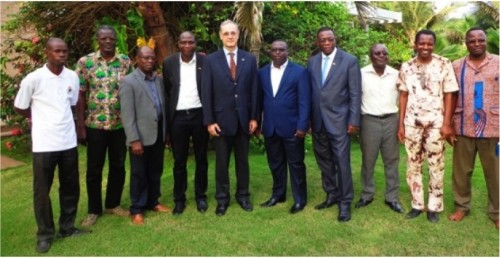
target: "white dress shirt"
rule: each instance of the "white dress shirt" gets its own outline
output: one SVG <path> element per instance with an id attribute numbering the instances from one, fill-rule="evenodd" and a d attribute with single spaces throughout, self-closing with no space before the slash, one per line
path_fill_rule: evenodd
<path id="1" fill-rule="evenodd" d="M 270 75 L 271 79 L 271 83 L 273 92 L 273 96 L 276 96 L 276 94 L 279 88 L 281 80 L 285 70 L 288 63 L 288 59 L 285 63 L 278 68 L 275 67 L 273 63 L 271 63 Z"/>
<path id="2" fill-rule="evenodd" d="M 196 108 L 200 108 L 202 105 L 199 96 L 197 85 L 197 79 L 196 72 L 197 74 L 196 58 L 196 54 L 194 54 L 192 59 L 188 62 L 184 62 L 181 57 L 179 57 L 180 67 L 180 85 L 178 101 L 177 105 L 176 110 L 183 110 Z"/>
<path id="3" fill-rule="evenodd" d="M 396 85 L 399 72 L 393 68 L 387 65 L 384 72 L 381 76 L 378 75 L 371 64 L 361 69 L 362 81 L 362 90 L 361 113 L 364 114 L 379 116 L 396 113 L 398 112 L 398 90 Z"/>

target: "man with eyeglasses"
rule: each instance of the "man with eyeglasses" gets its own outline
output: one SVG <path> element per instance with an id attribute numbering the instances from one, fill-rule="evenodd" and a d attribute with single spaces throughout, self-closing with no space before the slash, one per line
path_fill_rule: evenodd
<path id="1" fill-rule="evenodd" d="M 206 200 L 208 163 L 207 158 L 208 133 L 203 123 L 203 116 L 201 98 L 201 77 L 204 55 L 196 52 L 196 41 L 193 33 L 189 31 L 185 31 L 180 34 L 178 44 L 179 52 L 172 55 L 166 58 L 163 63 L 163 74 L 166 96 L 168 105 L 165 110 L 168 113 L 170 142 L 174 159 L 173 175 L 174 177 L 174 186 L 173 193 L 175 205 L 173 212 L 174 215 L 179 215 L 184 212 L 186 205 L 186 192 L 188 181 L 187 162 L 191 139 L 194 152 L 195 162 L 194 192 L 198 211 L 202 213 L 206 211 L 208 207 Z"/>
<path id="2" fill-rule="evenodd" d="M 163 79 L 155 74 L 156 58 L 154 51 L 148 47 L 142 47 L 137 50 L 136 60 L 138 67 L 129 75 L 124 78 L 119 92 L 121 103 L 121 114 L 126 137 L 126 142 L 129 149 L 130 165 L 131 169 L 130 186 L 131 205 L 130 210 L 132 223 L 136 225 L 144 225 L 144 212 L 149 209 L 158 212 L 171 212 L 167 207 L 159 203 L 160 191 L 160 181 L 163 170 L 164 151 L 166 138 L 167 124 L 166 112 L 164 112 L 165 103 Z"/>
<path id="3" fill-rule="evenodd" d="M 465 42 L 469 55 L 454 62 L 453 66 L 460 88 L 454 116 L 454 127 L 457 137 L 454 145 L 452 183 L 455 207 L 455 212 L 448 217 L 451 221 L 460 221 L 469 214 L 471 206 L 471 180 L 477 153 L 480 159 L 485 178 L 488 195 L 488 216 L 495 224 L 497 231 L 499 227 L 499 145 L 499 56 L 487 52 L 487 38 L 486 33 L 482 28 L 475 27 L 467 30 Z"/>
<path id="4" fill-rule="evenodd" d="M 349 135 L 354 134 L 358 131 L 360 124 L 361 96 L 361 76 L 357 58 L 336 47 L 336 39 L 332 28 L 324 27 L 317 31 L 317 44 L 321 51 L 309 59 L 307 67 L 310 76 L 312 95 L 312 113 L 311 126 L 313 137 L 313 146 L 316 159 L 322 175 L 323 190 L 327 193 L 326 200 L 314 208 L 320 210 L 338 204 L 339 208 L 338 222 L 345 222 L 351 219 L 350 207 L 354 196 L 350 159 L 350 139 Z"/>
<path id="5" fill-rule="evenodd" d="M 310 86 L 307 72 L 303 67 L 288 60 L 287 44 L 282 40 L 275 40 L 271 46 L 270 54 L 272 62 L 259 70 L 259 79 L 261 87 L 263 105 L 262 132 L 265 138 L 265 145 L 269 167 L 271 171 L 273 180 L 272 195 L 269 200 L 260 205 L 264 207 L 271 207 L 286 200 L 288 168 L 290 172 L 291 186 L 294 199 L 294 203 L 290 210 L 291 215 L 297 213 L 304 209 L 307 202 L 306 168 L 304 162 L 304 138 L 309 127 L 310 105 Z"/>
<path id="6" fill-rule="evenodd" d="M 380 151 L 384 165 L 386 191 L 385 192 L 385 204 L 389 206 L 393 211 L 400 213 L 404 212 L 398 200 L 399 182 L 399 173 L 398 169 L 399 159 L 399 147 L 397 135 L 398 123 L 398 108 L 397 104 L 398 98 L 398 92 L 396 85 L 398 75 L 398 71 L 388 65 L 388 51 L 385 45 L 381 44 L 375 44 L 370 49 L 369 55 L 371 63 L 361 69 L 362 81 L 361 116 L 360 139 L 362 155 L 362 164 L 361 173 L 362 191 L 360 200 L 355 204 L 355 208 L 360 208 L 369 205 L 373 200 L 375 192 L 374 175 L 374 168 Z"/>
<path id="7" fill-rule="evenodd" d="M 229 182 L 229 173 L 228 169 L 231 153 L 234 149 L 236 176 L 236 200 L 242 209 L 249 212 L 254 209 L 250 201 L 249 182 L 249 169 L 248 156 L 250 135 L 257 129 L 257 123 L 259 112 L 257 66 L 255 57 L 251 54 L 238 48 L 239 31 L 237 23 L 227 20 L 220 24 L 219 36 L 223 44 L 223 49 L 206 56 L 202 70 L 202 104 L 205 124 L 209 133 L 214 139 L 216 155 L 215 173 L 216 183 L 216 192 L 215 196 L 218 203 L 215 212 L 217 216 L 224 216 L 230 203 Z"/>

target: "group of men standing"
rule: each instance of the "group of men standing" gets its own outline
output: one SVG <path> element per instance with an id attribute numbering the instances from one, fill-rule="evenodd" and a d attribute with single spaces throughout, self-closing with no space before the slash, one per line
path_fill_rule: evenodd
<path id="1" fill-rule="evenodd" d="M 61 39 L 51 38 L 46 45 L 47 64 L 23 79 L 15 104 L 16 111 L 33 120 L 33 156 L 35 212 L 38 228 L 37 252 L 48 252 L 56 234 L 49 195 L 55 168 L 59 166 L 61 214 L 58 237 L 74 236 L 91 232 L 74 227 L 79 196 L 77 141 L 87 146 L 87 171 L 88 215 L 81 224 L 86 227 L 94 225 L 103 212 L 101 192 L 103 166 L 107 152 L 109 165 L 104 213 L 130 217 L 133 224 L 144 224 L 144 211 L 171 212 L 170 208 L 159 203 L 164 147 L 170 145 L 174 156 L 174 215 L 181 215 L 186 208 L 187 164 L 191 138 L 196 162 L 194 188 L 197 210 L 202 213 L 207 210 L 207 147 L 209 135 L 213 137 L 216 155 L 215 168 L 217 215 L 224 216 L 230 204 L 229 166 L 231 154 L 234 150 L 236 181 L 235 198 L 242 210 L 253 211 L 249 190 L 250 174 L 248 156 L 250 135 L 262 133 L 273 180 L 272 195 L 261 207 L 271 207 L 286 201 L 288 172 L 294 201 L 290 209 L 291 215 L 302 211 L 307 203 L 306 167 L 304 163 L 304 136 L 312 131 L 314 153 L 321 172 L 322 184 L 327 198 L 314 208 L 320 210 L 339 205 L 338 222 L 350 221 L 354 194 L 350 160 L 350 136 L 360 131 L 362 156 L 362 194 L 354 208 L 368 206 L 374 199 L 374 168 L 379 151 L 383 158 L 386 183 L 385 204 L 398 213 L 404 212 L 398 200 L 399 184 L 399 140 L 404 143 L 408 154 L 406 178 L 412 194 L 412 210 L 405 216 L 410 219 L 419 216 L 425 209 L 422 180 L 422 165 L 425 154 L 428 160 L 430 177 L 427 216 L 430 222 L 438 222 L 438 214 L 443 208 L 444 139 L 455 145 L 453 164 L 453 188 L 456 210 L 448 219 L 461 221 L 470 211 L 470 181 L 476 152 L 479 152 L 487 183 L 490 218 L 498 225 L 498 56 L 486 52 L 486 35 L 484 30 L 473 28 L 466 33 L 466 44 L 470 54 L 452 65 L 450 61 L 432 53 L 436 37 L 432 31 L 420 30 L 415 39 L 416 57 L 404 64 L 399 72 L 388 66 L 388 50 L 383 44 L 375 44 L 370 50 L 371 64 L 361 69 L 356 58 L 337 47 L 334 31 L 328 27 L 319 28 L 316 41 L 320 52 L 310 58 L 306 68 L 289 61 L 287 42 L 275 39 L 270 48 L 271 63 L 258 70 L 255 56 L 238 48 L 239 30 L 237 23 L 228 20 L 221 23 L 219 34 L 223 48 L 207 56 L 197 53 L 195 36 L 190 32 L 182 32 L 178 42 L 179 52 L 163 60 L 163 78 L 155 74 L 156 57 L 153 49 L 140 46 L 135 57 L 137 68 L 133 71 L 129 57 L 115 53 L 116 33 L 112 27 L 102 26 L 96 31 L 99 50 L 79 59 L 76 73 L 64 67 L 69 49 Z M 129 148 L 131 209 L 122 209 L 120 204 L 125 178 L 124 160 Z M 71 108 L 76 106 L 77 121 L 75 129 Z"/>

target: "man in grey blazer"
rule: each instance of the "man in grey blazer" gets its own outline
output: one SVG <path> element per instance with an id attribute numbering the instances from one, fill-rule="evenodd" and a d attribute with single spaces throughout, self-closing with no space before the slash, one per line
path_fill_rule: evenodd
<path id="1" fill-rule="evenodd" d="M 353 188 L 350 161 L 350 140 L 349 135 L 358 132 L 360 121 L 361 97 L 361 78 L 360 69 L 356 58 L 336 47 L 336 41 L 333 29 L 324 26 L 317 31 L 317 44 L 321 52 L 310 58 L 307 67 L 311 82 L 312 104 L 312 114 L 311 127 L 313 134 L 313 146 L 317 162 L 322 174 L 322 181 L 323 189 L 327 194 L 326 200 L 314 208 L 319 210 L 330 207 L 335 204 L 339 204 L 339 211 L 338 222 L 350 221 L 350 207 L 353 197 Z"/>
<path id="2" fill-rule="evenodd" d="M 169 208 L 159 203 L 160 191 L 160 180 L 162 173 L 167 124 L 166 115 L 163 108 L 166 104 L 162 78 L 155 74 L 156 55 L 150 47 L 141 47 L 137 52 L 136 60 L 138 67 L 123 79 L 119 92 L 121 104 L 121 116 L 126 136 L 126 143 L 129 148 L 129 153 L 131 168 L 130 190 L 131 200 L 130 212 L 132 217 L 132 223 L 138 225 L 144 224 L 144 210 L 150 210 L 161 212 L 170 212 Z"/>

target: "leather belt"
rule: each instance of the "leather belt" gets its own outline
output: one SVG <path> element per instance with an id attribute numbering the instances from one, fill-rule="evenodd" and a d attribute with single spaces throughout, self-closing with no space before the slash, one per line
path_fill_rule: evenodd
<path id="1" fill-rule="evenodd" d="M 397 113 L 391 113 L 389 114 L 378 115 L 364 114 L 364 115 L 372 117 L 379 119 L 385 119 Z"/>
<path id="2" fill-rule="evenodd" d="M 176 110 L 176 113 L 184 114 L 189 115 L 190 113 L 194 113 L 197 112 L 202 111 L 202 110 L 201 106 L 200 108 L 187 109 L 181 110 Z"/>

